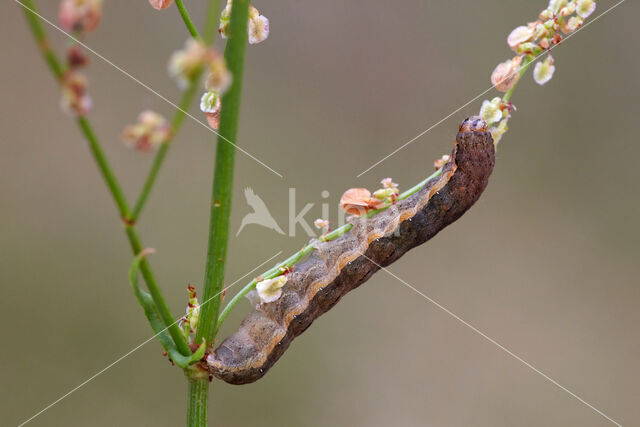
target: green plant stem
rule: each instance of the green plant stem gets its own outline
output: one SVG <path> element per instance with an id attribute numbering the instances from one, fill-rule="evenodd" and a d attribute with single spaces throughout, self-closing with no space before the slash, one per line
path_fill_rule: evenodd
<path id="1" fill-rule="evenodd" d="M 222 97 L 220 126 L 216 152 L 213 188 L 211 202 L 209 237 L 202 300 L 211 301 L 202 307 L 196 338 L 197 343 L 204 337 L 209 346 L 213 345 L 221 299 L 227 250 L 233 181 L 235 146 L 226 141 L 237 141 L 237 135 L 245 53 L 248 40 L 248 0 L 234 0 L 230 21 L 230 33 L 225 52 L 225 60 L 234 80 L 229 90 Z"/>
<path id="2" fill-rule="evenodd" d="M 286 270 L 292 267 L 303 258 L 312 252 L 314 248 L 312 244 L 307 244 L 300 250 L 281 263 L 269 270 L 258 276 L 263 280 L 270 279 L 279 276 Z M 238 302 L 256 286 L 258 280 L 254 279 L 243 287 L 227 304 L 221 312 L 218 319 L 216 333 L 228 315 Z M 399 195 L 397 200 L 403 200 L 416 193 L 430 180 L 441 175 L 442 168 L 441 168 L 419 183 Z M 353 223 L 348 223 L 322 236 L 322 241 L 330 241 L 350 231 L 353 227 Z M 392 205 L 388 205 L 378 209 L 369 211 L 365 216 L 369 218 L 385 210 Z"/>
<path id="3" fill-rule="evenodd" d="M 508 90 L 502 98 L 503 102 L 509 102 L 516 86 L 535 58 L 530 55 L 526 55 L 523 63 L 519 69 L 519 77 L 515 84 Z"/>
<path id="4" fill-rule="evenodd" d="M 184 5 L 182 0 L 175 0 L 175 3 L 178 9 L 186 27 L 193 38 L 197 40 L 202 41 L 202 39 L 199 34 L 198 31 L 192 21 L 189 14 Z"/>
<path id="5" fill-rule="evenodd" d="M 76 121 L 83 135 L 87 141 L 92 155 L 105 182 L 111 195 L 116 203 L 119 213 L 125 224 L 130 214 L 129 207 L 123 192 L 94 131 L 89 120 L 83 116 L 79 116 Z M 168 329 L 179 351 L 185 355 L 191 354 L 191 350 L 177 325 L 163 297 L 153 275 L 148 263 L 145 259 L 141 264 L 140 269 L 144 279 L 166 325 L 170 325 Z M 36 14 L 36 5 L 32 0 L 26 0 L 25 16 L 43 55 L 53 74 L 59 83 L 64 72 L 56 55 L 50 48 L 46 34 Z M 143 248 L 136 231 L 132 224 L 128 224 L 125 228 L 131 246 L 136 256 Z"/>
<path id="6" fill-rule="evenodd" d="M 187 427 L 207 427 L 207 409 L 209 385 L 209 379 L 203 379 L 188 380 L 188 390 L 189 396 L 187 412 Z"/>

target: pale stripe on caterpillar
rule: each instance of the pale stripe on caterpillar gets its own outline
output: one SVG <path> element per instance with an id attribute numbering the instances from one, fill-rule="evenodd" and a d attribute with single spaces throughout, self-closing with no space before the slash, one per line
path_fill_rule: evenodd
<path id="1" fill-rule="evenodd" d="M 356 220 L 351 231 L 331 241 L 319 243 L 309 258 L 298 263 L 289 275 L 281 297 L 277 301 L 258 306 L 245 318 L 236 332 L 224 340 L 217 349 L 206 358 L 206 367 L 212 375 L 232 384 L 244 384 L 253 382 L 261 378 L 286 350 L 294 338 L 306 330 L 314 320 L 334 306 L 347 293 L 363 283 L 382 266 L 387 266 L 399 258 L 410 249 L 427 241 L 466 212 L 481 195 L 487 184 L 495 162 L 494 144 L 485 122 L 478 117 L 472 117 L 461 123 L 450 159 L 444 166 L 441 175 L 428 181 L 418 192 L 370 218 Z"/>

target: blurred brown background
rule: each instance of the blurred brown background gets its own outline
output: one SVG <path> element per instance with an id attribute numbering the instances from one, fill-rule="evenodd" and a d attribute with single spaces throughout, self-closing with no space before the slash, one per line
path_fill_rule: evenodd
<path id="1" fill-rule="evenodd" d="M 512 98 L 518 109 L 499 150 L 497 166 L 484 197 L 463 219 L 392 266 L 392 271 L 624 425 L 640 425 L 640 337 L 639 333 L 640 178 L 637 116 L 640 93 L 636 27 L 639 5 L 629 0 L 553 51 L 558 71 L 550 83 L 539 88 L 528 73 Z M 534 19 L 547 1 L 255 1 L 255 5 L 271 20 L 272 35 L 263 45 L 249 46 L 239 145 L 286 176 L 281 179 L 238 152 L 232 235 L 249 209 L 241 190 L 251 185 L 286 230 L 288 187 L 297 188 L 298 204 L 317 203 L 306 219 L 320 217 L 321 190 L 329 190 L 332 219 L 342 190 L 356 186 L 374 187 L 387 175 L 406 189 L 431 172 L 433 159 L 450 150 L 459 120 L 478 111 L 480 99 L 378 167 L 356 180 L 357 174 L 488 87 L 492 67 L 510 56 L 505 37 L 513 27 Z M 27 30 L 20 7 L 11 0 L 0 4 L 2 114 L 0 118 L 0 299 L 2 350 L 0 354 L 0 411 L 3 425 L 16 425 L 148 338 L 152 334 L 125 278 L 131 256 L 115 210 L 75 124 L 58 109 L 59 93 Z M 210 425 L 401 426 L 604 426 L 609 422 L 389 276 L 381 272 L 311 327 L 263 380 L 243 388 L 213 383 Z M 178 137 L 139 225 L 145 244 L 158 250 L 152 262 L 174 313 L 181 313 L 186 302 L 186 283 L 202 284 L 214 146 L 213 134 L 189 119 Z M 169 366 L 156 342 L 152 341 L 33 421 L 31 426 L 183 425 L 187 386 L 180 371 Z M 188 36 L 174 7 L 159 14 L 144 1 L 107 0 L 102 27 L 86 39 L 90 46 L 173 101 L 180 94 L 166 73 L 167 58 Z M 152 157 L 127 150 L 119 140 L 120 129 L 148 107 L 170 116 L 173 108 L 95 56 L 88 71 L 95 107 L 90 116 L 130 199 L 136 195 Z M 295 239 L 251 225 L 230 242 L 229 284 L 280 250 L 291 254 L 307 240 L 300 228 Z M 39 1 L 43 15 L 56 21 L 57 1 Z M 198 23 L 202 23 L 205 0 L 186 2 Z M 250 308 L 246 302 L 225 325 L 227 334 Z M 47 27 L 56 49 L 69 45 L 63 35 Z M 596 15 L 615 3 L 599 0 Z"/>

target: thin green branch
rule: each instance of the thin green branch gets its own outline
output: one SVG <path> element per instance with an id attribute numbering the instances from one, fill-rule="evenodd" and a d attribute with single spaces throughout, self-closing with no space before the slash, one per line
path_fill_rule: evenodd
<path id="1" fill-rule="evenodd" d="M 239 115 L 246 47 L 248 42 L 248 18 L 249 0 L 234 0 L 230 21 L 230 33 L 225 52 L 225 60 L 234 80 L 229 90 L 223 95 L 221 103 L 221 115 L 215 162 L 214 180 L 211 203 L 209 236 L 202 301 L 212 301 L 202 308 L 195 342 L 205 338 L 208 345 L 212 346 L 222 297 L 217 295 L 222 291 L 226 258 L 233 183 L 235 145 L 227 143 L 227 141 L 237 141 Z"/>
<path id="2" fill-rule="evenodd" d="M 106 184 L 117 206 L 120 215 L 125 223 L 130 214 L 129 207 L 123 192 L 103 150 L 89 120 L 85 117 L 79 115 L 77 122 L 83 135 L 89 144 L 91 153 Z M 166 325 L 171 325 L 167 328 L 179 351 L 185 355 L 190 355 L 191 351 L 178 326 L 174 324 L 174 319 L 163 297 L 147 261 L 142 259 L 140 270 L 161 316 Z M 58 59 L 54 52 L 50 49 L 46 34 L 39 22 L 36 13 L 36 6 L 33 1 L 29 0 L 25 2 L 25 15 L 31 29 L 45 59 L 49 65 L 54 75 L 59 82 L 63 72 Z M 139 254 L 143 247 L 133 225 L 129 224 L 125 229 L 135 256 Z"/>
<path id="3" fill-rule="evenodd" d="M 136 222 L 152 190 L 171 144 L 180 129 L 190 105 L 193 100 L 198 88 L 202 71 L 199 71 L 194 79 L 183 93 L 181 100 L 179 104 L 179 108 L 175 113 L 171 122 L 171 138 L 163 143 L 158 150 L 155 156 L 151 167 L 142 189 L 131 214 L 128 219 L 132 222 Z"/>
<path id="4" fill-rule="evenodd" d="M 201 41 L 202 39 L 199 34 L 198 31 L 192 21 L 189 14 L 184 5 L 182 0 L 175 0 L 175 3 L 178 9 L 186 27 L 193 38 Z"/>
<path id="5" fill-rule="evenodd" d="M 312 244 L 307 244 L 300 250 L 281 263 L 269 270 L 258 276 L 263 280 L 270 279 L 278 276 L 288 269 L 292 268 L 299 261 L 312 252 L 314 248 Z M 244 296 L 254 289 L 258 281 L 254 279 L 243 287 L 227 304 L 221 312 L 218 319 L 216 333 L 231 311 Z M 397 200 L 403 200 L 416 193 L 430 180 L 441 175 L 442 169 L 441 168 L 419 183 L 399 195 Z M 353 223 L 348 223 L 322 236 L 322 241 L 330 241 L 350 231 L 353 227 Z M 392 205 L 388 205 L 378 209 L 369 211 L 365 216 L 369 218 L 385 210 Z"/>
<path id="6" fill-rule="evenodd" d="M 502 99 L 505 103 L 510 101 L 510 99 L 513 93 L 515 88 L 522 77 L 534 60 L 536 58 L 531 55 L 527 55 L 524 59 L 522 64 L 519 69 L 519 77 L 515 84 L 506 92 Z"/>
<path id="7" fill-rule="evenodd" d="M 36 14 L 36 6 L 32 0 L 23 0 L 24 14 L 31 31 L 44 58 L 47 64 L 51 70 L 56 80 L 60 81 L 64 73 L 64 68 L 59 61 L 54 53 L 51 49 L 46 33 L 43 28 L 40 19 Z"/>
<path id="8" fill-rule="evenodd" d="M 118 208 L 121 218 L 126 220 L 129 216 L 129 208 L 124 194 L 100 144 L 88 119 L 83 116 L 79 116 L 76 121 L 88 143 L 94 159 L 113 198 Z"/>

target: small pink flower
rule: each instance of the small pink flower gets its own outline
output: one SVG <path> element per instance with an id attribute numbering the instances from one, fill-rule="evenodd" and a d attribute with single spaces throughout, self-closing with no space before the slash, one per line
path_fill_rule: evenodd
<path id="1" fill-rule="evenodd" d="M 167 8 L 170 7 L 173 2 L 173 0 L 149 0 L 150 5 L 154 8 L 158 10 L 162 10 Z"/>
<path id="2" fill-rule="evenodd" d="M 496 67 L 491 76 L 491 81 L 498 91 L 506 92 L 516 84 L 519 79 L 519 70 L 522 60 L 522 56 L 517 56 L 502 63 L 501 63 Z"/>
<path id="3" fill-rule="evenodd" d="M 171 132 L 171 128 L 169 123 L 162 115 L 149 110 L 145 110 L 138 117 L 138 123 L 125 127 L 122 133 L 122 138 L 125 143 L 131 147 L 140 151 L 149 152 L 153 149 L 164 143 L 170 138 Z"/>
<path id="4" fill-rule="evenodd" d="M 450 155 L 446 155 L 446 154 L 440 158 L 435 160 L 434 163 L 434 168 L 437 170 L 443 167 L 450 159 Z"/>
<path id="5" fill-rule="evenodd" d="M 62 95 L 61 104 L 63 111 L 80 116 L 86 115 L 90 110 L 92 106 L 92 102 L 91 99 L 87 93 L 87 88 L 88 82 L 85 76 L 77 72 L 69 70 L 63 76 L 61 82 Z"/>
<path id="6" fill-rule="evenodd" d="M 82 31 L 87 32 L 95 30 L 99 25 L 102 15 L 102 0 L 62 0 L 59 10 L 59 20 L 62 28 L 68 32 Z"/>

